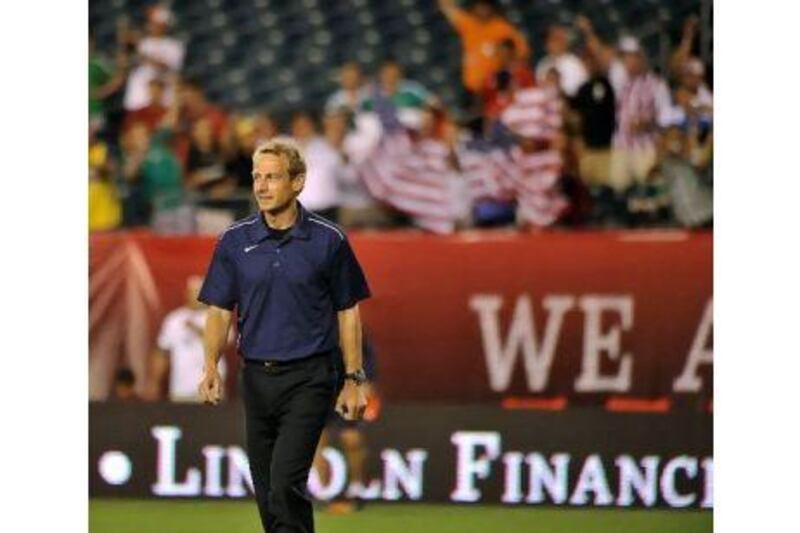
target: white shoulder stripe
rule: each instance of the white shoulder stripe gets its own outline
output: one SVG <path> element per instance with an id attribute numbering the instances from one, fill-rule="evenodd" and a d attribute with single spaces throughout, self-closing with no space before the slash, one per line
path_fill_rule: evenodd
<path id="1" fill-rule="evenodd" d="M 332 230 L 337 233 L 342 240 L 346 240 L 344 234 L 337 228 L 329 223 L 313 218 L 309 215 L 308 220 L 324 226 Z"/>
<path id="2" fill-rule="evenodd" d="M 236 223 L 224 230 L 221 235 L 223 235 L 229 231 L 245 225 L 248 225 L 254 223 L 258 221 L 258 217 L 254 215 L 256 217 L 251 220 L 247 220 L 246 218 L 243 222 Z"/>

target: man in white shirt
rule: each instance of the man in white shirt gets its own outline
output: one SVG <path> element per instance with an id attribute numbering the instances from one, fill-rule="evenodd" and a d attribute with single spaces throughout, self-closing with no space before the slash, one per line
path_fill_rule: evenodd
<path id="1" fill-rule="evenodd" d="M 169 373 L 168 396 L 172 402 L 201 402 L 197 388 L 197 384 L 203 376 L 204 352 L 202 334 L 206 319 L 206 306 L 197 300 L 203 279 L 199 276 L 192 276 L 187 279 L 187 300 L 185 305 L 170 312 L 165 318 L 158 336 L 156 347 L 151 357 L 146 398 L 151 401 L 161 398 L 164 382 Z M 219 363 L 223 378 L 225 374 L 225 362 L 223 358 Z"/>
<path id="2" fill-rule="evenodd" d="M 291 120 L 291 133 L 303 151 L 307 166 L 306 184 L 298 198 L 307 209 L 337 223 L 337 209 L 339 205 L 337 174 L 342 162 L 339 153 L 326 139 L 318 134 L 313 118 L 307 112 L 297 112 Z"/>
<path id="3" fill-rule="evenodd" d="M 560 79 L 560 88 L 567 96 L 571 97 L 575 95 L 578 89 L 588 78 L 587 71 L 581 60 L 569 50 L 570 42 L 569 29 L 559 25 L 553 25 L 548 30 L 545 47 L 548 54 L 538 62 L 535 73 L 538 82 L 543 85 L 548 72 L 554 67 L 558 72 Z"/>
<path id="4" fill-rule="evenodd" d="M 158 78 L 172 79 L 182 68 L 185 54 L 184 44 L 177 39 L 167 34 L 172 21 L 172 13 L 163 6 L 155 5 L 148 10 L 147 35 L 140 40 L 136 46 L 137 64 L 130 73 L 127 82 L 123 104 L 126 111 L 133 111 L 145 107 L 151 103 L 148 86 L 151 80 Z M 172 82 L 165 92 L 163 105 L 167 106 L 171 103 L 174 96 L 174 82 Z"/>
<path id="5" fill-rule="evenodd" d="M 339 80 L 341 88 L 329 96 L 325 105 L 325 112 L 328 113 L 343 111 L 354 113 L 358 111 L 366 94 L 366 89 L 363 82 L 363 78 L 360 66 L 354 62 L 350 62 L 343 65 L 339 72 Z"/>
<path id="6" fill-rule="evenodd" d="M 618 192 L 622 192 L 635 183 L 642 183 L 646 181 L 657 160 L 657 143 L 660 128 L 668 124 L 674 114 L 669 88 L 665 80 L 651 70 L 639 41 L 631 36 L 622 36 L 616 48 L 604 44 L 594 31 L 589 19 L 580 15 L 576 20 L 576 24 L 581 30 L 587 45 L 587 50 L 599 63 L 602 69 L 607 71 L 609 80 L 614 89 L 616 100 L 616 119 L 617 127 L 614 135 L 611 168 L 611 183 Z"/>

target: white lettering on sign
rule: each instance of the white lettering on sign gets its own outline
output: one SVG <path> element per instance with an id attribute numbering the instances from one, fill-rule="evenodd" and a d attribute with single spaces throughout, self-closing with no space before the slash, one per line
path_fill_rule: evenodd
<path id="1" fill-rule="evenodd" d="M 342 453 L 331 447 L 325 447 L 322 451 L 322 458 L 328 462 L 329 478 L 327 484 L 323 484 L 316 469 L 312 467 L 309 477 L 309 490 L 314 497 L 321 500 L 330 500 L 339 495 L 345 488 L 347 480 L 347 465 Z"/>
<path id="2" fill-rule="evenodd" d="M 211 497 L 221 497 L 225 495 L 222 485 L 222 475 L 221 466 L 222 460 L 225 455 L 225 449 L 220 446 L 206 446 L 201 450 L 206 460 L 205 475 L 205 482 L 203 491 L 204 495 Z"/>
<path id="3" fill-rule="evenodd" d="M 594 493 L 593 504 L 599 506 L 611 505 L 613 500 L 601 459 L 599 455 L 593 454 L 588 457 L 585 461 L 572 495 L 569 501 L 574 505 L 585 505 L 590 502 L 589 493 Z"/>
<path id="4" fill-rule="evenodd" d="M 674 458 L 667 463 L 662 473 L 660 482 L 662 495 L 665 501 L 672 507 L 687 507 L 693 504 L 696 499 L 695 493 L 683 494 L 679 493 L 676 487 L 676 479 L 678 470 L 684 470 L 688 478 L 693 478 L 697 475 L 698 467 L 698 462 L 696 458 L 685 456 L 680 456 Z"/>
<path id="5" fill-rule="evenodd" d="M 569 454 L 563 453 L 552 454 L 549 463 L 541 453 L 529 453 L 526 458 L 530 473 L 529 478 L 529 489 L 526 503 L 545 503 L 545 491 L 549 496 L 554 504 L 561 504 L 566 501 L 568 493 L 568 469 L 570 458 Z"/>
<path id="6" fill-rule="evenodd" d="M 157 449 L 157 481 L 152 487 L 153 493 L 160 496 L 196 496 L 201 494 L 201 474 L 198 468 L 192 467 L 187 469 L 184 481 L 176 481 L 176 443 L 181 438 L 182 432 L 177 426 L 157 426 L 152 428 L 151 433 L 155 438 L 158 444 Z"/>
<path id="7" fill-rule="evenodd" d="M 491 472 L 491 463 L 499 457 L 501 444 L 499 432 L 483 432 L 461 431 L 452 434 L 451 441 L 456 447 L 457 451 L 456 466 L 456 486 L 450 496 L 452 501 L 471 502 L 480 500 L 482 493 L 476 486 L 476 480 L 481 479 L 487 479 Z M 478 448 L 484 449 L 485 453 L 478 455 Z"/>
<path id="8" fill-rule="evenodd" d="M 659 458 L 655 456 L 646 456 L 640 461 L 641 469 L 633 457 L 626 455 L 620 455 L 615 462 L 619 472 L 619 491 L 616 505 L 624 507 L 631 506 L 634 502 L 634 491 L 645 506 L 650 507 L 656 504 L 658 490 L 657 486 Z"/>
<path id="9" fill-rule="evenodd" d="M 543 306 L 547 312 L 547 319 L 542 340 L 537 342 L 537 336 L 530 297 L 526 295 L 520 296 L 516 302 L 505 342 L 501 339 L 499 312 L 503 304 L 502 296 L 494 294 L 478 294 L 470 298 L 469 307 L 478 314 L 480 328 L 490 385 L 493 391 L 505 391 L 509 386 L 518 355 L 521 351 L 525 368 L 528 388 L 535 392 L 544 390 L 548 384 L 550 369 L 555 353 L 557 342 L 566 312 L 574 306 L 574 297 L 566 295 L 548 295 L 543 300 Z"/>
<path id="10" fill-rule="evenodd" d="M 392 449 L 386 449 L 381 452 L 381 457 L 384 462 L 384 482 L 383 499 L 392 501 L 399 500 L 404 492 L 412 500 L 417 500 L 421 498 L 423 493 L 423 466 L 429 452 L 422 449 L 412 449 L 405 453 L 405 459 L 399 451 Z"/>
<path id="11" fill-rule="evenodd" d="M 713 348 L 708 347 L 709 338 L 712 332 L 713 322 L 713 313 L 712 300 L 708 300 L 702 317 L 687 357 L 686 363 L 681 374 L 673 383 L 673 390 L 676 392 L 697 392 L 701 389 L 703 382 L 697 372 L 700 365 L 713 363 Z"/>
<path id="12" fill-rule="evenodd" d="M 579 298 L 579 306 L 584 313 L 583 358 L 581 373 L 575 382 L 575 390 L 579 392 L 605 392 L 610 391 L 623 392 L 630 390 L 632 370 L 632 354 L 621 353 L 621 333 L 631 329 L 633 324 L 633 297 L 623 295 L 591 295 Z M 616 374 L 601 374 L 601 356 L 604 352 L 611 361 L 619 362 Z M 620 323 L 610 327 L 604 332 L 602 328 L 602 317 L 605 312 L 618 314 Z"/>

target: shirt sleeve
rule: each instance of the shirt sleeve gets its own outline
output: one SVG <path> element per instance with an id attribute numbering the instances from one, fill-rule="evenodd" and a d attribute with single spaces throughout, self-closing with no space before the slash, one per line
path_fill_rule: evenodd
<path id="1" fill-rule="evenodd" d="M 235 270 L 235 266 L 221 238 L 218 241 L 198 298 L 201 302 L 232 311 L 237 302 L 237 297 Z"/>
<path id="2" fill-rule="evenodd" d="M 361 267 L 347 239 L 344 239 L 338 249 L 332 263 L 331 282 L 331 295 L 335 309 L 339 311 L 352 307 L 359 301 L 370 297 L 371 293 Z"/>
<path id="3" fill-rule="evenodd" d="M 472 15 L 460 8 L 454 7 L 452 11 L 452 16 L 450 19 L 457 32 L 463 34 L 474 30 L 476 25 Z"/>
<path id="4" fill-rule="evenodd" d="M 157 347 L 163 351 L 169 351 L 172 347 L 172 337 L 173 339 L 172 330 L 172 315 L 170 314 L 165 317 L 158 335 L 157 342 Z"/>

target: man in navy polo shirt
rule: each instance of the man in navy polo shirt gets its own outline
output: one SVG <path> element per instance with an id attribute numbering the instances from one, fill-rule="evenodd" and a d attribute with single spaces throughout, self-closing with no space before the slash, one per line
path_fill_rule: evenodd
<path id="1" fill-rule="evenodd" d="M 367 402 L 361 386 L 365 379 L 362 363 L 361 330 L 358 302 L 370 296 L 365 277 L 343 231 L 333 223 L 306 210 L 296 199 L 303 188 L 307 167 L 297 147 L 289 139 L 275 139 L 256 149 L 253 158 L 253 189 L 261 212 L 233 224 L 220 236 L 198 300 L 210 305 L 204 332 L 205 363 L 204 376 L 199 387 L 204 402 L 216 405 L 220 401 L 222 381 L 217 366 L 235 308 L 238 317 L 239 353 L 243 357 L 242 384 L 248 457 L 261 520 L 268 533 L 314 532 L 312 503 L 307 491 L 307 480 L 316 448 L 329 411 L 334 408 L 345 420 L 361 420 Z M 336 368 L 343 364 L 344 377 Z"/>

